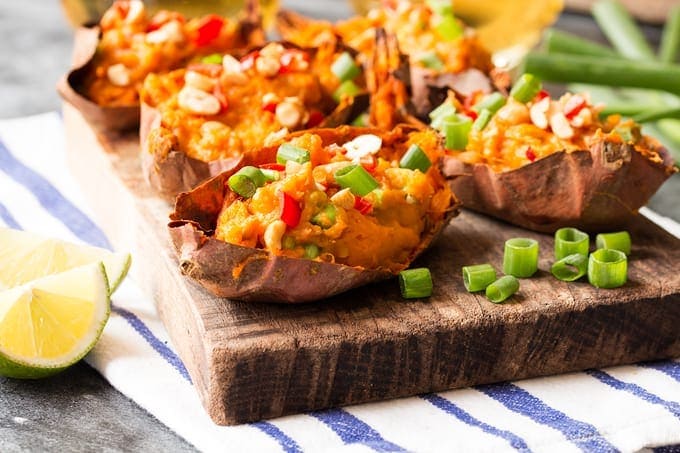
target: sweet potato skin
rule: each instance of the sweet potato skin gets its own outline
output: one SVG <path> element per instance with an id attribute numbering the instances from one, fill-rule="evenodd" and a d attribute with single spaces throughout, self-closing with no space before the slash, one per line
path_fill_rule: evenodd
<path id="1" fill-rule="evenodd" d="M 652 161 L 636 150 L 632 144 L 602 140 L 595 143 L 590 149 L 568 152 L 561 151 L 514 170 L 500 173 L 494 172 L 487 164 L 468 164 L 450 156 L 444 159 L 444 173 L 449 180 L 452 191 L 459 197 L 465 207 L 535 231 L 551 233 L 562 227 L 575 227 L 587 232 L 611 231 L 625 227 L 667 178 L 676 171 L 666 150 L 660 149 L 661 162 Z"/>
<path id="2" fill-rule="evenodd" d="M 369 269 L 332 263 L 278 256 L 262 249 L 245 247 L 224 242 L 214 238 L 213 234 L 219 214 L 225 201 L 234 196 L 226 183 L 236 168 L 207 180 L 190 192 L 181 193 L 177 198 L 168 228 L 177 253 L 182 273 L 194 279 L 216 296 L 249 301 L 288 303 L 300 303 L 318 300 L 373 282 L 392 277 L 393 273 L 386 269 Z M 336 129 L 316 129 L 310 131 L 320 136 L 325 144 L 347 141 L 366 133 L 377 133 L 389 140 L 414 128 L 409 126 L 397 127 L 395 131 L 387 132 L 374 129 L 344 126 Z M 458 203 L 453 195 L 446 215 L 429 225 L 423 233 L 420 245 L 411 255 L 409 263 L 429 246 L 457 212 Z M 270 160 L 275 154 L 276 146 L 262 149 L 260 156 L 267 156 Z M 301 131 L 288 137 L 311 132 Z"/>

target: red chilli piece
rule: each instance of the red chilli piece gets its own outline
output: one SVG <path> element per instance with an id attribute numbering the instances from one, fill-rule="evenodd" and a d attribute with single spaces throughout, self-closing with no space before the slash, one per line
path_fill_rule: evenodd
<path id="1" fill-rule="evenodd" d="M 363 215 L 369 214 L 372 210 L 373 207 L 371 203 L 365 199 L 359 196 L 355 196 L 354 203 L 354 208 L 358 211 Z"/>
<path id="2" fill-rule="evenodd" d="M 531 147 L 528 147 L 525 153 L 526 158 L 531 162 L 533 162 L 535 161 L 537 157 L 535 153 L 532 149 Z"/>
<path id="3" fill-rule="evenodd" d="M 484 92 L 480 90 L 475 90 L 463 99 L 463 109 L 467 115 L 467 111 L 472 111 L 472 107 L 480 100 L 483 95 L 484 97 Z"/>
<path id="4" fill-rule="evenodd" d="M 325 115 L 320 111 L 316 110 L 312 110 L 309 115 L 309 118 L 306 125 L 306 128 L 311 128 L 319 126 L 325 119 Z"/>
<path id="5" fill-rule="evenodd" d="M 198 34 L 194 43 L 198 46 L 206 46 L 216 39 L 219 35 L 224 24 L 224 20 L 222 17 L 213 14 L 205 17 L 201 20 L 197 30 Z"/>
<path id="6" fill-rule="evenodd" d="M 536 102 L 537 102 L 545 98 L 550 96 L 550 94 L 545 90 L 540 90 L 535 97 L 533 101 Z"/>
<path id="7" fill-rule="evenodd" d="M 470 110 L 466 110 L 462 113 L 472 119 L 473 121 L 477 119 L 478 115 L 476 111 L 469 109 Z"/>
<path id="8" fill-rule="evenodd" d="M 152 17 L 146 29 L 146 32 L 151 32 L 156 30 L 160 28 L 167 23 L 173 21 L 177 21 L 184 24 L 186 20 L 184 16 L 180 13 L 175 11 L 161 10 Z"/>
<path id="9" fill-rule="evenodd" d="M 296 49 L 286 49 L 280 58 L 280 65 L 279 74 L 283 74 L 295 71 L 300 71 L 303 67 L 302 62 L 309 63 L 309 57 L 307 53 L 303 51 Z"/>
<path id="10" fill-rule="evenodd" d="M 586 105 L 586 101 L 584 97 L 575 93 L 566 103 L 564 109 L 564 113 L 567 119 L 572 120 Z"/>
<path id="11" fill-rule="evenodd" d="M 368 155 L 360 158 L 360 163 L 364 169 L 370 173 L 374 173 L 375 170 L 377 166 L 377 162 L 376 158 L 372 155 Z"/>
<path id="12" fill-rule="evenodd" d="M 293 228 L 299 224 L 302 210 L 300 204 L 291 196 L 285 192 L 281 192 L 282 196 L 282 207 L 280 219 L 284 221 L 284 222 L 288 227 Z"/>
<path id="13" fill-rule="evenodd" d="M 255 61 L 259 56 L 259 51 L 255 51 L 251 52 L 243 57 L 242 57 L 240 61 L 241 65 L 241 70 L 246 71 L 254 67 L 255 63 Z"/>
<path id="14" fill-rule="evenodd" d="M 265 111 L 275 114 L 276 110 L 276 108 L 278 104 L 274 102 L 270 102 L 270 103 L 265 104 L 262 106 L 262 110 Z"/>
<path id="15" fill-rule="evenodd" d="M 283 171 L 285 170 L 285 166 L 281 164 L 275 163 L 266 163 L 268 164 L 264 164 L 257 166 L 261 169 L 265 169 L 279 171 Z"/>
<path id="16" fill-rule="evenodd" d="M 213 93 L 212 94 L 217 98 L 220 103 L 221 107 L 221 112 L 225 111 L 228 107 L 229 103 L 227 98 L 223 91 L 222 90 L 221 85 L 218 81 L 213 89 Z"/>

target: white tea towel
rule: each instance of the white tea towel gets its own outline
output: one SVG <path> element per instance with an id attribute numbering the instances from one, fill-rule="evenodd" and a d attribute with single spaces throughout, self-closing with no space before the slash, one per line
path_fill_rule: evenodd
<path id="1" fill-rule="evenodd" d="M 680 362 L 670 360 L 484 386 L 284 417 L 278 419 L 229 427 L 214 426 L 203 409 L 185 368 L 173 348 L 150 299 L 128 278 L 113 297 L 113 312 L 99 343 L 86 359 L 116 388 L 131 398 L 202 451 L 416 451 L 420 452 L 439 451 L 617 451 L 632 452 L 647 447 L 680 444 Z M 92 219 L 79 188 L 70 175 L 66 165 L 62 122 L 59 114 L 51 113 L 27 118 L 0 121 L 0 220 L 8 226 L 105 247 L 110 244 Z M 645 208 L 642 213 L 680 238 L 680 225 Z"/>

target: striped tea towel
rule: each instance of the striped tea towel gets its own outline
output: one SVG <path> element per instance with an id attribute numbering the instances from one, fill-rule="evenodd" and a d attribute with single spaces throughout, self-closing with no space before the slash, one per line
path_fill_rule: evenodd
<path id="1" fill-rule="evenodd" d="M 476 387 L 305 414 L 231 427 L 220 427 L 213 424 L 204 411 L 184 366 L 172 347 L 150 299 L 128 278 L 113 298 L 113 312 L 101 340 L 86 360 L 117 388 L 202 451 L 418 451 L 558 451 L 634 452 L 644 448 L 680 444 L 680 361 L 672 360 L 572 373 L 558 376 Z M 5 225 L 108 248 L 107 240 L 92 218 L 79 189 L 66 168 L 61 118 L 56 112 L 32 117 L 0 121 L 0 218 Z M 645 214 L 680 238 L 680 225 L 644 209 Z M 658 451 L 672 451 L 672 446 Z"/>

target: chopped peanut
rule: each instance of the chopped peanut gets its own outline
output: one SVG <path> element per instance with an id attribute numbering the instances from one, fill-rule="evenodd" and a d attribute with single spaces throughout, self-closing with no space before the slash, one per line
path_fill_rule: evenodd
<path id="1" fill-rule="evenodd" d="M 276 220 L 269 224 L 266 229 L 263 237 L 266 248 L 276 251 L 281 249 L 281 242 L 282 238 L 285 233 L 286 229 L 286 223 L 282 220 Z"/>
<path id="2" fill-rule="evenodd" d="M 128 86 L 131 80 L 130 76 L 130 72 L 123 63 L 120 63 L 109 66 L 107 70 L 107 76 L 109 80 L 113 85 L 120 86 Z"/>
<path id="3" fill-rule="evenodd" d="M 178 103 L 179 107 L 192 113 L 200 115 L 213 115 L 218 113 L 221 109 L 221 105 L 218 99 L 214 96 L 201 90 L 189 86 L 185 86 L 180 91 L 178 95 Z"/>
<path id="4" fill-rule="evenodd" d="M 190 86 L 206 92 L 212 91 L 215 86 L 216 80 L 212 78 L 195 71 L 190 70 L 185 73 L 185 77 L 184 77 L 186 86 Z"/>

